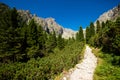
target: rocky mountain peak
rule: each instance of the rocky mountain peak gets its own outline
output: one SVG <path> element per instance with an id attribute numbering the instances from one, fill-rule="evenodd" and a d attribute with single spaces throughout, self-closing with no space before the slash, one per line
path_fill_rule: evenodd
<path id="1" fill-rule="evenodd" d="M 28 23 L 31 19 L 34 19 L 37 24 L 42 26 L 44 30 L 48 32 L 49 33 L 53 33 L 51 32 L 55 31 L 57 35 L 60 34 L 62 34 L 62 37 L 66 39 L 70 38 L 75 37 L 75 33 L 77 32 L 74 31 L 63 27 L 56 22 L 54 18 L 51 17 L 47 18 L 42 18 L 37 16 L 36 14 L 32 15 L 29 10 L 24 11 L 26 10 L 18 10 L 19 15 L 23 18 L 22 20 Z"/>
<path id="2" fill-rule="evenodd" d="M 101 15 L 100 16 L 95 22 L 95 24 L 97 20 L 99 20 L 101 24 L 101 22 L 106 22 L 108 20 L 114 20 L 118 17 L 120 16 L 120 3 L 117 7 L 113 7 L 115 8 L 109 10 Z"/>
<path id="3" fill-rule="evenodd" d="M 27 23 L 32 19 L 33 15 L 29 13 L 31 12 L 28 10 L 17 10 L 17 11 L 21 17 L 22 19 L 21 18 L 22 21 Z"/>

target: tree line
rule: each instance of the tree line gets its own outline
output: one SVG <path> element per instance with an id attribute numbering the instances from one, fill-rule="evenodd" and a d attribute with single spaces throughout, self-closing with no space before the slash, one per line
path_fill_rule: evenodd
<path id="1" fill-rule="evenodd" d="M 54 79 L 56 75 L 58 75 L 63 72 L 61 71 L 67 70 L 74 66 L 78 61 L 82 59 L 83 53 L 82 55 L 82 50 L 85 44 L 84 40 L 82 27 L 80 27 L 80 29 L 76 36 L 76 38 L 71 38 L 67 40 L 63 38 L 62 39 L 62 34 L 56 35 L 55 31 L 51 32 L 53 33 L 47 33 L 44 29 L 43 31 L 43 26 L 36 24 L 36 23 L 33 18 L 32 20 L 31 20 L 27 23 L 25 22 L 17 11 L 16 8 L 10 8 L 4 4 L 2 3 L 0 3 L 0 79 L 3 80 L 8 80 L 6 79 L 13 80 L 38 80 L 38 79 L 43 80 Z"/>
<path id="2" fill-rule="evenodd" d="M 34 58 L 46 56 L 48 53 L 52 52 L 53 49 L 57 47 L 57 48 L 62 49 L 63 49 L 65 45 L 65 42 L 60 33 L 57 37 L 54 30 L 53 33 L 48 34 L 48 33 L 43 30 L 42 26 L 37 25 L 34 20 L 33 18 L 28 24 L 22 21 L 20 16 L 15 8 L 11 9 L 8 8 L 4 13 L 1 13 L 0 18 L 0 36 L 0 61 L 2 62 L 6 62 L 13 61 L 11 62 L 20 61 L 24 61 L 22 62 L 29 60 L 30 58 Z"/>
<path id="3" fill-rule="evenodd" d="M 109 20 L 108 20 L 105 22 L 101 22 L 101 23 L 98 21 L 96 21 L 96 25 L 95 27 L 93 23 L 90 23 L 90 26 L 86 28 L 86 43 L 91 45 L 92 46 L 101 48 L 99 47 L 102 47 L 102 51 L 110 53 L 114 53 L 116 55 L 120 55 L 119 52 L 120 54 L 120 44 L 119 46 L 120 42 L 120 17 L 118 17 L 115 21 Z"/>

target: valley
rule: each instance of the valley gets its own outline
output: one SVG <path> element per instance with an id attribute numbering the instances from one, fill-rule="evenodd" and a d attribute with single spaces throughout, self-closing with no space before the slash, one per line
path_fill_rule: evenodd
<path id="1" fill-rule="evenodd" d="M 55 18 L 50 17 L 46 18 L 43 18 L 31 13 L 29 10 L 19 10 L 14 7 L 12 8 L 7 5 L 3 3 L 0 3 L 0 80 L 120 80 L 120 5 L 118 5 L 112 9 L 111 9 L 99 16 L 99 18 L 94 22 L 91 21 L 88 26 L 87 25 L 85 29 L 81 26 L 80 26 L 78 31 L 75 31 L 71 29 L 65 28 L 56 22 Z"/>

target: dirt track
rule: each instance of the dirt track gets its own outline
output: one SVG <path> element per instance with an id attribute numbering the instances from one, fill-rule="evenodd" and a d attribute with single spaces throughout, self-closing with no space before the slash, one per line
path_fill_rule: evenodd
<path id="1" fill-rule="evenodd" d="M 75 67 L 72 71 L 73 72 L 68 72 L 70 73 L 66 76 L 62 78 L 64 79 L 61 80 L 93 80 L 94 71 L 96 67 L 97 63 L 97 59 L 93 53 L 92 52 L 91 48 L 88 46 L 86 46 L 86 48 L 83 61 L 79 64 L 78 63 Z"/>

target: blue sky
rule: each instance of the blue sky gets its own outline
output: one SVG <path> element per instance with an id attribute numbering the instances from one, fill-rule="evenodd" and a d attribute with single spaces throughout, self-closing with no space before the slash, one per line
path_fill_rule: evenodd
<path id="1" fill-rule="evenodd" d="M 70 28 L 74 30 L 78 30 L 81 25 L 83 28 L 87 28 L 85 27 L 88 26 L 90 22 L 94 22 L 101 14 L 109 10 L 110 9 L 111 9 L 120 3 L 120 0 L 0 0 L 0 2 L 2 2 L 8 5 L 12 8 L 12 7 L 16 7 L 17 9 L 30 10 L 30 11 L 32 14 L 36 14 L 37 16 L 45 18 L 50 17 L 51 17 L 55 18 L 56 22 L 60 24 L 62 26 L 66 28 Z"/>

